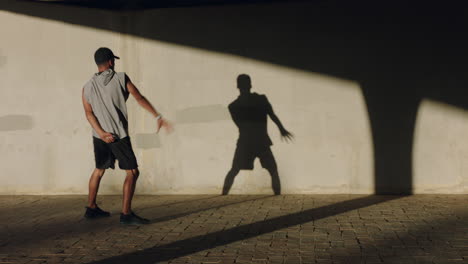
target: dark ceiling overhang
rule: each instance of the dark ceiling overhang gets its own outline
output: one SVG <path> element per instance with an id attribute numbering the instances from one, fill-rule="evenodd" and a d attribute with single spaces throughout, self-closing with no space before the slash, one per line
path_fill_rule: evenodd
<path id="1" fill-rule="evenodd" d="M 56 4 L 71 5 L 84 7 L 105 9 L 114 10 L 138 10 L 156 8 L 187 7 L 196 6 L 225 5 L 250 4 L 259 3 L 284 2 L 302 2 L 307 0 L 300 1 L 270 0 L 28 0 L 26 1 L 36 2 Z"/>

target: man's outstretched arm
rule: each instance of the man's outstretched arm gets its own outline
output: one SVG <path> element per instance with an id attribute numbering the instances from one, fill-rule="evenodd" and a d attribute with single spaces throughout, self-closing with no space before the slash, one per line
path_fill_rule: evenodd
<path id="1" fill-rule="evenodd" d="M 92 107 L 87 101 L 84 95 L 84 89 L 83 87 L 82 94 L 82 100 L 85 112 L 86 117 L 88 121 L 94 130 L 97 132 L 101 139 L 107 143 L 110 143 L 114 141 L 114 138 L 112 134 L 105 131 L 104 131 L 99 122 L 94 114 Z"/>
<path id="2" fill-rule="evenodd" d="M 128 76 L 126 76 L 126 84 L 128 92 L 133 96 L 140 106 L 147 110 L 149 112 L 156 118 L 158 118 L 157 123 L 157 132 L 159 132 L 160 128 L 165 127 L 169 132 L 172 128 L 172 127 L 166 120 L 162 118 L 162 116 L 153 106 L 140 92 L 134 84 L 133 84 Z"/>

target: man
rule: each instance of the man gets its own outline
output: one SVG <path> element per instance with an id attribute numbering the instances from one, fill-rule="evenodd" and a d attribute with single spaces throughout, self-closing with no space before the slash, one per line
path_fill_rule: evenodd
<path id="1" fill-rule="evenodd" d="M 275 195 L 281 194 L 281 187 L 276 162 L 270 148 L 272 142 L 267 133 L 267 116 L 269 116 L 278 127 L 282 137 L 287 140 L 291 140 L 293 135 L 284 128 L 279 119 L 274 112 L 272 107 L 265 95 L 260 95 L 256 93 L 251 93 L 251 79 L 247 74 L 242 74 L 237 77 L 237 86 L 240 92 L 240 96 L 233 102 L 229 106 L 229 110 L 233 120 L 239 130 L 239 136 L 231 170 L 228 173 L 225 179 L 222 194 L 227 195 L 234 181 L 235 176 L 242 170 L 252 170 L 255 158 L 259 158 L 263 168 L 267 169 L 272 178 L 272 187 Z"/>
<path id="2" fill-rule="evenodd" d="M 149 221 L 136 215 L 131 209 L 131 205 L 139 173 L 137 161 L 133 151 L 128 131 L 128 118 L 126 104 L 129 94 L 133 95 L 139 104 L 153 115 L 157 124 L 157 132 L 162 126 L 170 130 L 170 125 L 162 116 L 140 92 L 124 72 L 114 72 L 115 59 L 119 59 L 109 48 L 100 48 L 93 54 L 99 71 L 85 84 L 82 93 L 82 99 L 86 116 L 93 129 L 93 141 L 96 167 L 89 180 L 89 190 L 88 205 L 84 216 L 89 219 L 110 216 L 110 213 L 99 208 L 96 202 L 96 198 L 100 182 L 107 168 L 114 168 L 115 158 L 119 163 L 119 167 L 126 171 L 126 178 L 123 187 L 123 203 L 120 224 L 147 224 Z"/>

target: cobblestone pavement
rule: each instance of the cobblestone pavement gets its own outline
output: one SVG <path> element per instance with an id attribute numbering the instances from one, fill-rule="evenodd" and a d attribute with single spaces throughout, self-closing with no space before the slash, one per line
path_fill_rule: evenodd
<path id="1" fill-rule="evenodd" d="M 205 195 L 201 196 L 136 196 L 134 204 L 135 212 L 152 220 L 151 224 L 143 226 L 122 226 L 118 224 L 121 196 L 100 196 L 100 206 L 112 212 L 112 217 L 96 220 L 85 220 L 83 216 L 86 196 L 0 196 L 0 263 L 200 263 L 419 263 L 468 263 L 468 195 L 365 196 L 361 195 L 290 195 L 276 196 L 244 195 L 214 196 Z"/>

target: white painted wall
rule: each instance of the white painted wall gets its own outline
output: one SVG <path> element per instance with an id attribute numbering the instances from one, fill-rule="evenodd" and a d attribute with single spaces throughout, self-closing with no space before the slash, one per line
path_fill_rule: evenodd
<path id="1" fill-rule="evenodd" d="M 372 136 L 366 107 L 359 84 L 353 81 L 271 64 L 246 58 L 49 20 L 0 11 L 0 85 L 2 93 L 0 100 L 0 194 L 86 194 L 89 175 L 93 171 L 94 163 L 90 126 L 85 118 L 81 102 L 81 88 L 96 70 L 93 59 L 93 52 L 100 46 L 110 47 L 121 59 L 117 64 L 117 71 L 125 71 L 141 91 L 175 126 L 175 132 L 169 135 L 165 133 L 155 134 L 155 123 L 149 114 L 137 105 L 133 98 L 128 99 L 130 132 L 141 171 L 137 192 L 141 194 L 220 194 L 224 179 L 231 165 L 238 132 L 227 111 L 227 105 L 237 97 L 236 78 L 238 74 L 245 73 L 251 75 L 254 92 L 267 95 L 275 111 L 287 129 L 295 135 L 295 141 L 288 144 L 281 141 L 278 130 L 269 120 L 269 133 L 274 143 L 272 149 L 278 164 L 283 193 L 372 193 L 374 189 Z M 416 192 L 427 193 L 435 192 L 468 193 L 468 178 L 463 161 L 468 155 L 468 146 L 451 143 L 451 135 L 466 135 L 468 120 L 465 112 L 448 110 L 443 105 L 422 104 L 415 136 L 414 167 Z M 236 179 L 231 194 L 257 193 L 272 193 L 269 175 L 256 160 L 254 171 L 242 171 Z M 118 170 L 107 170 L 102 183 L 101 193 L 120 193 L 125 172 Z M 443 145 L 444 153 L 427 155 Z M 146 15 L 164 15 L 165 9 Z M 116 22 L 109 18 L 108 24 Z"/>

